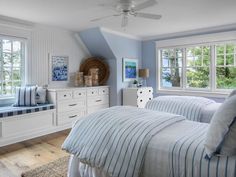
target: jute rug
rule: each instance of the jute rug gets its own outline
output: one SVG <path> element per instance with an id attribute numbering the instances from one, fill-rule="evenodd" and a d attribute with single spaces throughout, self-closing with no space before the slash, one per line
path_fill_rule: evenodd
<path id="1" fill-rule="evenodd" d="M 22 173 L 21 177 L 67 177 L 68 164 L 69 160 L 69 156 L 66 156 L 47 164 L 31 170 Z"/>

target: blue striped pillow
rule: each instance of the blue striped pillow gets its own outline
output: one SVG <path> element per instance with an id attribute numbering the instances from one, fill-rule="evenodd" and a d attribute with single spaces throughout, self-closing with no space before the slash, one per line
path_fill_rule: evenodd
<path id="1" fill-rule="evenodd" d="M 36 100 L 36 87 L 34 86 L 31 86 L 27 87 L 17 87 L 16 90 L 16 103 L 12 106 L 35 106 L 37 105 Z"/>

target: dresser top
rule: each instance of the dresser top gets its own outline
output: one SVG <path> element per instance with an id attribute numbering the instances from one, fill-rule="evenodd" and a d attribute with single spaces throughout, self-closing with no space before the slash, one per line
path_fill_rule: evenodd
<path id="1" fill-rule="evenodd" d="M 53 88 L 55 87 L 48 88 L 48 91 L 64 91 L 69 90 L 84 89 L 89 89 L 100 88 L 104 88 L 105 87 L 106 88 L 110 86 L 93 86 L 91 87 L 57 87 Z"/>

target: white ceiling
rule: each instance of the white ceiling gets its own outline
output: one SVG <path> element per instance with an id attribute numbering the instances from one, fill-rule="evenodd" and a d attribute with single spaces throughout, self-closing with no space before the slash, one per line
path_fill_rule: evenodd
<path id="1" fill-rule="evenodd" d="M 113 9 L 101 4 L 110 4 L 117 0 L 0 0 L 0 15 L 11 17 L 38 23 L 56 26 L 76 31 L 82 30 L 90 27 L 94 27 L 98 26 L 140 37 L 145 37 L 185 31 L 231 24 L 236 24 L 236 15 L 235 11 L 236 7 L 236 0 L 158 0 L 158 5 L 149 8 L 142 11 L 151 13 L 160 14 L 164 17 L 157 21 L 131 17 L 128 26 L 125 30 L 120 27 L 121 17 L 115 17 L 97 22 L 90 22 L 90 20 L 96 18 L 116 13 Z M 144 0 L 136 0 L 138 4 Z"/>

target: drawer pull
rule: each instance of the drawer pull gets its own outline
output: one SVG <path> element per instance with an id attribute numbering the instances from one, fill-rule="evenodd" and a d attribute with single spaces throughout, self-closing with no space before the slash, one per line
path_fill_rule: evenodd
<path id="1" fill-rule="evenodd" d="M 103 100 L 97 100 L 94 102 L 101 102 Z"/>
<path id="2" fill-rule="evenodd" d="M 76 106 L 78 104 L 71 104 L 68 106 Z"/>
<path id="3" fill-rule="evenodd" d="M 74 116 L 69 116 L 69 118 L 74 118 L 78 116 L 76 115 L 72 115 Z"/>
<path id="4" fill-rule="evenodd" d="M 64 95 L 65 98 L 67 95 Z"/>
<path id="5" fill-rule="evenodd" d="M 81 93 L 78 94 L 81 95 Z"/>

